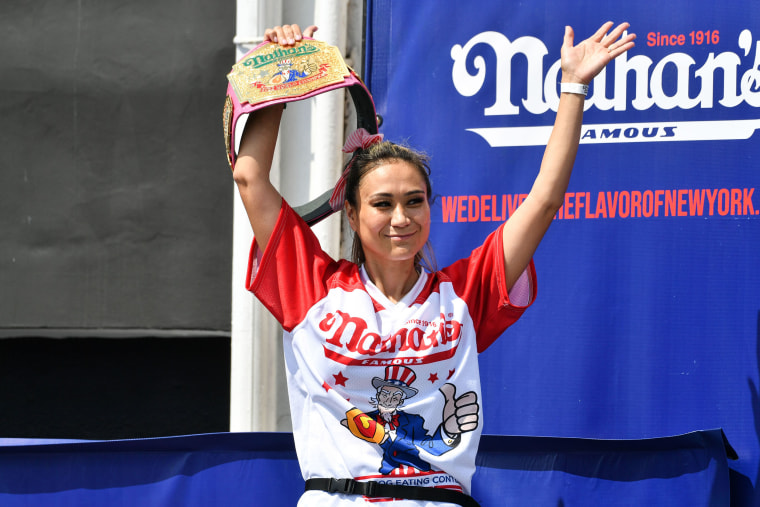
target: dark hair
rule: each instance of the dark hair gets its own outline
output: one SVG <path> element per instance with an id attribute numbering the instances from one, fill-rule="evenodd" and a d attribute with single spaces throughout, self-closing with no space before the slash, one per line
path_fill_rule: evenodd
<path id="1" fill-rule="evenodd" d="M 382 141 L 364 149 L 358 150 L 353 156 L 350 169 L 346 179 L 345 198 L 352 207 L 358 210 L 359 185 L 364 176 L 379 166 L 392 161 L 401 161 L 406 162 L 416 168 L 422 177 L 425 184 L 428 204 L 432 205 L 433 200 L 430 176 L 429 157 L 406 146 L 387 141 Z M 416 266 L 423 266 L 429 271 L 436 271 L 435 259 L 429 239 L 421 251 L 417 253 L 414 260 Z M 365 257 L 359 236 L 354 232 L 351 256 L 353 262 L 360 265 L 365 262 Z"/>

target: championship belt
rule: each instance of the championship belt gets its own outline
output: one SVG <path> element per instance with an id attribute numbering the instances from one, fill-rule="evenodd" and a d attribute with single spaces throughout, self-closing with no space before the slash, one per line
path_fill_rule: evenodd
<path id="1" fill-rule="evenodd" d="M 237 156 L 238 144 L 245 122 L 240 119 L 253 112 L 272 105 L 307 99 L 316 95 L 340 88 L 348 88 L 357 114 L 357 129 L 364 128 L 371 134 L 377 134 L 378 128 L 375 106 L 369 91 L 355 72 L 347 66 L 338 49 L 323 42 L 308 38 L 304 38 L 293 46 L 283 47 L 266 41 L 249 52 L 233 66 L 228 76 L 228 85 L 223 114 L 224 137 L 229 166 L 233 169 Z M 308 203 L 293 208 L 311 226 L 330 215 L 334 210 L 329 201 L 333 193 L 331 189 Z M 240 126 L 241 132 L 235 131 Z"/>

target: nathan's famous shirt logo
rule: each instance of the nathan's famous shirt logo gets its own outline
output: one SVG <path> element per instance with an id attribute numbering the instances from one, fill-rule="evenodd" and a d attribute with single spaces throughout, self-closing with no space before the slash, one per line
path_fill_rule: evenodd
<path id="1" fill-rule="evenodd" d="M 647 34 L 646 45 L 637 45 L 638 54 L 624 54 L 617 58 L 594 79 L 591 93 L 586 102 L 586 109 L 595 108 L 604 111 L 623 112 L 630 106 L 640 111 L 658 108 L 663 110 L 690 109 L 734 108 L 744 103 L 754 108 L 760 107 L 760 41 L 755 41 L 751 30 L 743 29 L 737 38 L 714 30 L 665 37 L 660 32 Z M 512 74 L 512 59 L 517 55 L 527 60 L 525 80 L 527 93 L 520 103 L 527 113 L 538 115 L 557 109 L 559 101 L 558 86 L 561 70 L 559 59 L 544 69 L 544 58 L 548 53 L 546 46 L 539 38 L 524 36 L 511 41 L 501 33 L 489 31 L 475 35 L 463 45 L 454 45 L 451 50 L 453 83 L 460 96 L 471 97 L 480 91 L 488 73 L 495 83 L 495 102 L 482 111 L 485 116 L 521 114 L 521 108 L 512 101 L 512 82 L 522 78 Z M 580 143 L 641 142 L 748 139 L 760 125 L 760 119 L 735 120 L 628 123 L 618 123 L 583 126 Z M 493 147 L 543 145 L 548 141 L 552 126 L 532 126 L 528 127 L 495 127 L 466 129 L 481 136 Z M 644 53 L 650 47 L 675 50 L 656 62 Z M 679 50 L 709 47 L 709 52 L 700 63 L 690 54 Z M 488 45 L 495 55 L 495 61 L 488 62 L 477 52 Z M 713 51 L 732 47 L 735 41 L 739 51 Z M 632 91 L 628 86 L 632 81 L 635 85 Z"/>
<path id="2" fill-rule="evenodd" d="M 455 320 L 450 320 L 442 314 L 437 319 L 430 321 L 411 319 L 401 328 L 386 336 L 370 331 L 367 323 L 363 318 L 354 316 L 339 310 L 327 314 L 319 323 L 319 328 L 327 337 L 324 344 L 325 357 L 344 364 L 369 366 L 426 364 L 447 359 L 454 355 L 460 342 L 462 324 Z"/>

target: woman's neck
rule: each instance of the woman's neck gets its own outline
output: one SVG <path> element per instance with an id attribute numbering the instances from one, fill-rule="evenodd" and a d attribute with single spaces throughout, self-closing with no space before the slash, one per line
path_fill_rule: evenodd
<path id="1" fill-rule="evenodd" d="M 384 265 L 367 261 L 364 265 L 366 271 L 370 279 L 389 301 L 397 303 L 412 289 L 419 278 L 420 274 L 413 262 L 394 262 Z"/>

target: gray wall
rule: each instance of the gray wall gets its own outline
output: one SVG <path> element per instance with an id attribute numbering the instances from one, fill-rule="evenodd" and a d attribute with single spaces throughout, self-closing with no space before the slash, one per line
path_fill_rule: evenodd
<path id="1" fill-rule="evenodd" d="M 233 187 L 225 158 L 221 122 L 227 72 L 234 60 L 235 1 L 2 0 L 0 12 L 0 437 L 119 438 L 225 431 L 229 428 L 231 234 Z"/>
<path id="2" fill-rule="evenodd" d="M 224 154 L 221 115 L 227 72 L 234 59 L 234 1 L 169 0 L 124 2 L 111 0 L 41 1 L 4 0 L 0 5 L 0 234 L 0 327 L 7 336 L 16 328 L 133 328 L 229 330 L 232 186 Z"/>

